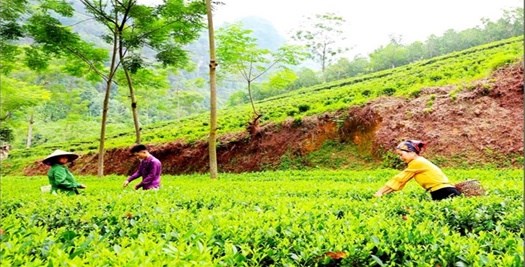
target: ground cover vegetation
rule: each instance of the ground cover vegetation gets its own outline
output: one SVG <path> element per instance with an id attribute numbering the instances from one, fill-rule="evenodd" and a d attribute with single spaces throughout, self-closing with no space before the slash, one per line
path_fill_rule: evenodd
<path id="1" fill-rule="evenodd" d="M 1 181 L 2 192 L 0 232 L 1 246 L 0 255 L 3 266 L 74 266 L 329 266 L 523 266 L 523 170 L 469 170 L 445 169 L 445 173 L 456 183 L 473 177 L 479 179 L 487 191 L 488 196 L 468 198 L 464 197 L 438 202 L 434 201 L 413 181 L 403 191 L 378 199 L 372 197 L 373 192 L 397 171 L 389 169 L 368 171 L 285 171 L 236 174 L 223 174 L 220 180 L 210 181 L 208 175 L 164 176 L 162 188 L 158 191 L 137 191 L 121 188 L 122 176 L 108 176 L 102 179 L 90 175 L 77 178 L 88 187 L 82 195 L 71 197 L 40 192 L 40 186 L 48 184 L 45 176 L 23 177 L 4 177 Z"/>

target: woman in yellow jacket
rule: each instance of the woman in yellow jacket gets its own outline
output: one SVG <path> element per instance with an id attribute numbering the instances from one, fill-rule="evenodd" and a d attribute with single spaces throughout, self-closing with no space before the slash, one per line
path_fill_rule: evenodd
<path id="1" fill-rule="evenodd" d="M 426 191 L 430 191 L 431 196 L 433 200 L 440 200 L 457 196 L 461 194 L 448 179 L 441 169 L 425 158 L 419 155 L 422 150 L 425 146 L 425 143 L 417 140 L 408 140 L 400 143 L 396 148 L 396 152 L 404 162 L 408 164 L 407 168 L 400 173 L 396 175 L 390 180 L 373 195 L 376 197 L 380 197 L 383 195 L 396 191 L 402 190 L 408 181 L 414 178 Z"/>

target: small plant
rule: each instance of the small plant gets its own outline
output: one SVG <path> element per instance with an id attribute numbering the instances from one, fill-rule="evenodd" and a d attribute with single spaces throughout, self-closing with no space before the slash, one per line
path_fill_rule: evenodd
<path id="1" fill-rule="evenodd" d="M 382 95 L 392 96 L 396 91 L 396 89 L 395 88 L 387 87 L 389 88 L 384 88 L 382 91 Z"/>
<path id="2" fill-rule="evenodd" d="M 303 123 L 301 118 L 297 117 L 293 119 L 292 126 L 295 127 L 300 127 L 302 124 Z"/>
<path id="3" fill-rule="evenodd" d="M 387 152 L 383 153 L 382 160 L 382 165 L 385 169 L 386 168 L 403 169 L 406 165 L 399 157 L 398 155 L 390 151 L 385 151 Z"/>
<path id="4" fill-rule="evenodd" d="M 409 94 L 410 97 L 415 98 L 419 97 L 421 94 L 421 89 L 418 89 L 411 91 Z"/>
<path id="5" fill-rule="evenodd" d="M 296 110 L 290 110 L 285 113 L 289 116 L 293 116 L 298 112 Z"/>
<path id="6" fill-rule="evenodd" d="M 428 113 L 432 112 L 433 110 L 433 106 L 436 96 L 435 94 L 431 95 L 430 97 L 427 101 L 425 105 L 425 107 L 423 111 L 423 112 Z"/>
<path id="7" fill-rule="evenodd" d="M 300 104 L 298 107 L 299 112 L 302 113 L 307 111 L 310 110 L 310 106 L 307 104 Z"/>

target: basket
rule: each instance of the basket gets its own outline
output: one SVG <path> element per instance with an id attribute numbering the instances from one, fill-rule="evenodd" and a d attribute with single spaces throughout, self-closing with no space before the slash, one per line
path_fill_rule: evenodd
<path id="1" fill-rule="evenodd" d="M 467 197 L 476 196 L 482 196 L 486 195 L 486 192 L 479 181 L 474 179 L 470 179 L 472 180 L 468 180 L 455 184 L 456 189 L 463 195 Z"/>
<path id="2" fill-rule="evenodd" d="M 51 185 L 44 185 L 46 186 L 41 186 L 40 189 L 42 193 L 48 193 L 50 192 L 52 188 L 51 189 Z"/>

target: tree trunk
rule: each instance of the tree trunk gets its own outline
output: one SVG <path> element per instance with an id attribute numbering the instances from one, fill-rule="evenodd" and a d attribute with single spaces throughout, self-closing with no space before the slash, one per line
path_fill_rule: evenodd
<path id="1" fill-rule="evenodd" d="M 34 121 L 33 118 L 33 114 L 32 112 L 29 119 L 28 130 L 27 135 L 26 148 L 30 148 L 32 144 L 32 139 L 33 125 Z"/>
<path id="2" fill-rule="evenodd" d="M 123 67 L 126 78 L 130 93 L 131 106 L 133 119 L 134 123 L 136 137 L 135 142 L 137 144 L 141 143 L 140 142 L 140 129 L 138 117 L 137 106 L 137 102 L 135 96 L 131 77 L 128 70 L 125 65 L 121 66 Z M 119 54 L 120 62 L 123 63 L 124 61 L 123 43 L 122 42 L 121 36 L 119 34 Z"/>
<path id="3" fill-rule="evenodd" d="M 254 114 L 256 117 L 259 116 L 258 112 L 256 110 L 253 99 L 252 95 L 251 86 L 251 82 L 252 81 L 248 80 L 248 89 L 250 101 Z"/>
<path id="4" fill-rule="evenodd" d="M 211 0 L 206 0 L 207 11 L 208 27 L 209 38 L 210 58 L 210 62 L 209 66 L 210 70 L 210 123 L 209 146 L 210 179 L 217 179 L 218 174 L 216 150 L 217 119 L 216 92 L 216 69 L 217 65 L 215 51 L 214 29 L 213 24 L 211 4 Z"/>
<path id="5" fill-rule="evenodd" d="M 117 38 L 117 28 L 116 26 L 113 35 L 113 48 L 108 78 L 106 82 L 106 88 L 104 100 L 103 105 L 102 119 L 101 124 L 100 138 L 98 158 L 98 177 L 102 177 L 104 174 L 104 155 L 105 133 L 106 129 L 107 115 L 109 107 L 109 99 L 113 77 L 116 72 L 116 61 L 118 45 Z"/>

